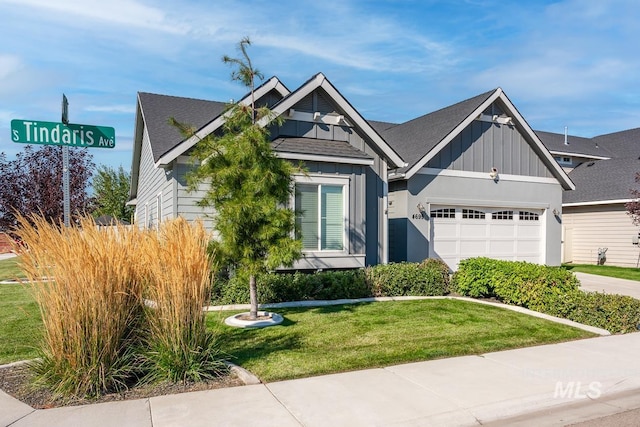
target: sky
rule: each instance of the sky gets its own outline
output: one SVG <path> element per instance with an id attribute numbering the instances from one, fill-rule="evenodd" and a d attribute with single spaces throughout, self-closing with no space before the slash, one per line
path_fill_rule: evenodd
<path id="1" fill-rule="evenodd" d="M 237 100 L 245 94 L 245 88 L 230 79 L 231 69 L 220 60 L 224 54 L 237 57 L 237 43 L 247 35 L 253 43 L 248 50 L 254 64 L 267 78 L 275 75 L 292 91 L 318 72 L 322 72 L 366 119 L 401 123 L 500 86 L 533 129 L 562 133 L 566 125 L 570 135 L 588 137 L 640 127 L 640 0 L 567 0 L 563 1 L 459 0 L 435 1 L 425 0 L 370 1 L 350 0 L 241 0 L 0 0 L 0 150 L 11 158 L 25 147 L 10 140 L 11 119 L 60 122 L 62 94 L 69 99 L 69 122 L 115 128 L 116 148 L 90 148 L 95 164 L 129 170 L 131 165 L 137 91 L 221 101 Z"/>

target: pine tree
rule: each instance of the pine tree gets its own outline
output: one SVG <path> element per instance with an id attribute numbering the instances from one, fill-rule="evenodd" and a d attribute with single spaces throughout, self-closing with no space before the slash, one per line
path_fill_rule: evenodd
<path id="1" fill-rule="evenodd" d="M 253 67 L 246 50 L 251 41 L 246 37 L 238 45 L 241 58 L 223 57 L 223 62 L 238 67 L 232 74 L 232 79 L 239 81 L 250 90 L 252 102 L 248 105 L 239 103 L 229 104 L 222 134 L 204 137 L 194 149 L 193 155 L 200 165 L 188 176 L 191 187 L 195 188 L 203 182 L 209 186 L 199 205 L 213 208 L 215 228 L 219 236 L 212 243 L 214 258 L 219 266 L 231 267 L 239 274 L 248 278 L 251 304 L 250 319 L 256 319 L 258 307 L 256 276 L 281 266 L 291 266 L 301 255 L 301 242 L 294 238 L 295 217 L 293 211 L 288 207 L 293 189 L 293 173 L 297 170 L 291 163 L 276 156 L 271 148 L 267 123 L 277 120 L 267 107 L 256 108 L 253 91 L 255 80 L 263 75 Z M 186 126 L 173 122 L 184 131 Z"/>

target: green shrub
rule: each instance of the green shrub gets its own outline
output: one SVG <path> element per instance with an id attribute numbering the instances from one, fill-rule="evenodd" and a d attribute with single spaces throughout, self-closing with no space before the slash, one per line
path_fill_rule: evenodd
<path id="1" fill-rule="evenodd" d="M 367 280 L 374 296 L 426 296 L 443 295 L 448 292 L 447 286 L 445 282 L 440 264 L 426 264 L 408 263 L 407 262 L 372 266 L 366 270 Z"/>
<path id="2" fill-rule="evenodd" d="M 421 263 L 405 263 L 378 265 L 364 269 L 358 269 L 339 271 L 328 271 L 309 273 L 298 272 L 294 273 L 268 273 L 257 277 L 259 303 L 271 303 L 306 300 L 328 300 L 362 298 L 377 296 L 397 296 L 414 295 L 418 296 L 445 295 L 449 288 L 449 270 L 446 264 L 438 260 L 426 260 Z M 217 280 L 212 293 L 214 304 L 246 304 L 249 300 L 248 280 L 241 273 L 226 280 Z"/>
<path id="3" fill-rule="evenodd" d="M 588 293 L 580 290 L 577 278 L 569 271 L 559 267 L 552 267 L 523 262 L 502 261 L 485 258 L 472 258 L 460 262 L 458 271 L 454 274 L 452 286 L 457 293 L 473 297 L 494 297 L 506 303 L 517 305 L 537 311 L 589 325 L 606 329 L 613 333 L 623 333 L 636 330 L 640 324 L 640 300 L 625 296 L 596 293 Z"/>

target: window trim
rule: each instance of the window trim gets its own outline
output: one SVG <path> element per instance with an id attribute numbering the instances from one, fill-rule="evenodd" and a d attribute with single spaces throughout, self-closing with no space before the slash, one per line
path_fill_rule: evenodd
<path id="1" fill-rule="evenodd" d="M 306 175 L 294 175 L 293 180 L 294 189 L 290 198 L 290 205 L 295 210 L 296 203 L 295 194 L 296 196 L 295 184 L 303 184 L 318 185 L 318 193 L 322 185 L 335 186 L 342 186 L 343 208 L 343 247 L 341 250 L 333 249 L 320 249 L 322 237 L 321 233 L 318 233 L 318 244 L 317 249 L 302 249 L 302 253 L 311 254 L 349 253 L 350 243 L 350 233 L 349 226 L 350 222 L 349 215 L 350 210 L 349 201 L 350 178 L 345 176 Z M 321 221 L 319 216 L 318 227 L 320 228 Z M 321 203 L 318 203 L 318 209 L 321 210 Z"/>

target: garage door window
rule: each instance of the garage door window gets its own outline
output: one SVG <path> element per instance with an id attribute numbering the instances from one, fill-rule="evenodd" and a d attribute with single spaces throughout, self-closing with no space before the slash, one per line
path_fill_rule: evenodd
<path id="1" fill-rule="evenodd" d="M 525 211 L 521 211 L 519 214 L 519 219 L 522 221 L 538 221 L 539 219 L 539 214 L 532 212 Z"/>
<path id="2" fill-rule="evenodd" d="M 433 218 L 455 218 L 455 209 L 453 208 L 441 208 L 443 209 L 438 209 L 430 211 L 430 216 Z"/>
<path id="3" fill-rule="evenodd" d="M 495 220 L 513 220 L 513 213 L 514 212 L 511 210 L 506 211 L 492 212 L 492 219 Z"/>
<path id="4" fill-rule="evenodd" d="M 485 219 L 485 213 L 481 211 L 469 209 L 462 209 L 462 218 L 465 219 Z"/>

